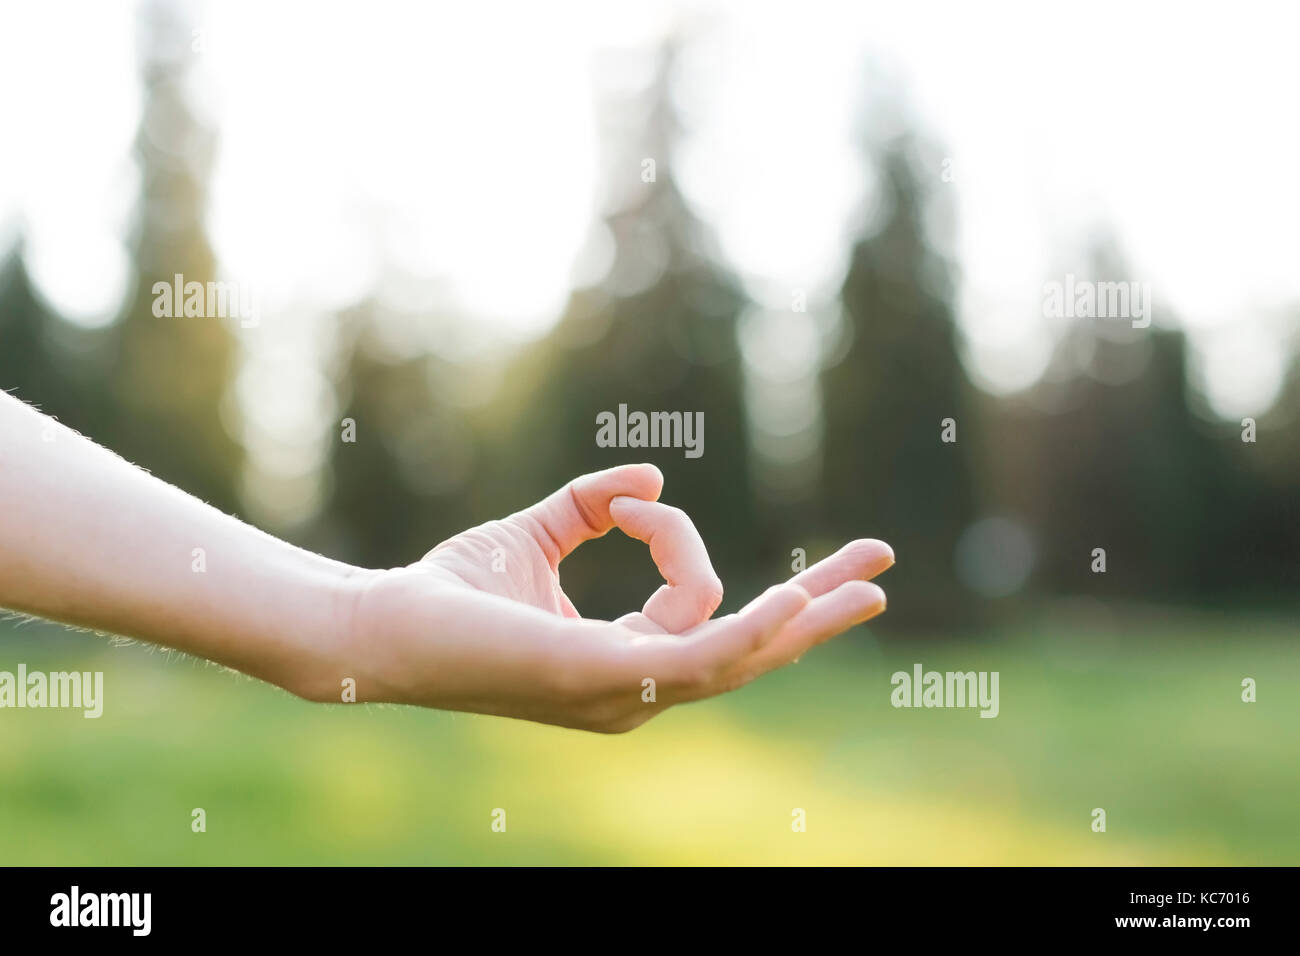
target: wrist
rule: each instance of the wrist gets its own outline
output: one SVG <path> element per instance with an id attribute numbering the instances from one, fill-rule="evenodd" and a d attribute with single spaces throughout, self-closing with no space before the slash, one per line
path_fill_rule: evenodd
<path id="1" fill-rule="evenodd" d="M 363 697 L 348 694 L 349 682 L 354 690 L 364 683 L 365 641 L 361 621 L 364 599 L 371 585 L 384 572 L 338 564 L 319 581 L 308 598 L 308 611 L 297 637 L 298 648 L 295 665 L 276 683 L 297 696 L 317 703 L 338 703 Z"/>

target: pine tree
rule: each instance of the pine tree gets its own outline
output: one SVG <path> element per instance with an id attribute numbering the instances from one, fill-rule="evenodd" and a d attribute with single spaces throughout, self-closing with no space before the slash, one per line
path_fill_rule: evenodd
<path id="1" fill-rule="evenodd" d="M 740 364 L 735 335 L 736 318 L 744 300 L 734 279 L 720 268 L 707 231 L 691 211 L 676 184 L 672 164 L 679 129 L 668 91 L 674 53 L 665 49 L 658 77 L 643 102 L 609 104 L 613 114 L 645 117 L 637 136 L 618 143 L 607 174 L 620 198 L 603 223 L 615 242 L 609 275 L 597 286 L 576 291 L 554 331 L 511 370 L 504 408 L 496 413 L 505 437 L 493 447 L 481 496 L 509 509 L 526 503 L 525 486 L 542 495 L 578 474 L 628 462 L 651 461 L 665 473 L 664 501 L 687 511 L 695 521 L 725 582 L 733 588 L 729 600 L 739 600 L 749 583 L 724 571 L 754 565 L 753 505 L 747 475 Z M 630 411 L 704 413 L 703 457 L 687 458 L 683 448 L 597 447 L 597 417 L 602 411 L 617 414 L 621 404 Z M 596 583 L 598 563 L 579 554 L 566 569 L 566 586 L 583 612 L 617 614 L 647 598 L 647 576 Z"/>
<path id="2" fill-rule="evenodd" d="M 216 280 L 214 256 L 204 231 L 207 182 L 214 153 L 214 134 L 202 126 L 186 101 L 186 77 L 193 65 L 190 26 L 179 9 L 152 3 L 144 8 L 143 74 L 145 99 L 135 150 L 141 173 L 141 195 L 133 243 L 135 276 L 134 291 L 113 329 L 106 400 L 113 414 L 102 435 L 94 436 L 127 458 L 217 506 L 233 510 L 237 504 L 237 480 L 243 454 L 232 432 L 237 416 L 228 389 L 236 367 L 237 350 L 230 319 L 213 316 L 154 316 L 155 282 L 172 283 L 176 274 L 205 285 Z"/>
<path id="3" fill-rule="evenodd" d="M 824 496 L 828 536 L 838 539 L 867 536 L 887 540 L 895 549 L 899 563 L 882 582 L 890 597 L 890 611 L 879 626 L 882 631 L 924 631 L 965 627 L 975 623 L 975 604 L 954 573 L 954 549 L 961 534 L 975 517 L 975 493 L 969 451 L 981 440 L 971 409 L 970 388 L 959 358 L 947 265 L 932 249 L 923 226 L 925 196 L 906 141 L 887 148 L 880 165 L 885 213 L 883 221 L 855 244 L 842 290 L 842 305 L 851 340 L 840 362 L 824 371 L 825 442 Z M 944 421 L 950 419 L 955 429 L 948 429 L 953 442 L 944 441 Z"/>
<path id="4" fill-rule="evenodd" d="M 170 284 L 175 273 L 205 284 L 214 277 L 214 261 L 203 228 L 205 188 L 212 155 L 212 134 L 199 125 L 185 101 L 185 76 L 190 67 L 190 31 L 179 9 L 151 3 L 142 10 L 145 104 L 135 147 L 141 173 L 141 189 L 133 247 L 135 276 L 130 297 L 113 323 L 102 329 L 79 328 L 53 313 L 34 295 L 21 259 L 21 242 L 11 255 L 0 280 L 0 387 L 13 389 L 15 394 L 141 466 L 224 509 L 234 510 L 241 449 L 228 428 L 235 414 L 226 397 L 236 358 L 233 335 L 222 319 L 154 317 L 152 285 L 159 280 Z"/>

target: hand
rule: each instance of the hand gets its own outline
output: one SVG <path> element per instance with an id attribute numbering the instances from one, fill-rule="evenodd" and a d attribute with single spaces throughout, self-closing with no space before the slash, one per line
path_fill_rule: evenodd
<path id="1" fill-rule="evenodd" d="M 696 529 L 684 512 L 657 502 L 664 479 L 653 465 L 629 465 L 583 476 L 523 512 L 468 530 L 439 545 L 414 566 L 364 575 L 347 642 L 359 700 L 384 700 L 515 717 L 603 732 L 629 731 L 671 705 L 732 690 L 770 670 L 798 659 L 807 649 L 885 610 L 885 594 L 867 580 L 893 564 L 893 553 L 884 542 L 862 539 L 761 595 L 736 614 L 710 620 L 722 598 L 722 587 Z M 575 547 L 616 527 L 646 543 L 666 583 L 638 611 L 611 622 L 583 619 L 560 587 L 558 565 Z"/>

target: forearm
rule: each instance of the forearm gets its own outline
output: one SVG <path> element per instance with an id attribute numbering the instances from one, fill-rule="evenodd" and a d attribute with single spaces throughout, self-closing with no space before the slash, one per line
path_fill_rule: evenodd
<path id="1" fill-rule="evenodd" d="M 138 638 L 212 659 L 311 697 L 321 697 L 327 685 L 338 686 L 341 651 L 356 589 L 356 569 L 297 548 L 226 515 L 145 472 L 0 391 L 0 606 L 68 623 Z"/>
<path id="2" fill-rule="evenodd" d="M 732 690 L 885 609 L 884 592 L 867 580 L 893 564 L 893 553 L 882 541 L 858 540 L 722 619 L 710 619 L 722 595 L 702 541 L 685 513 L 658 502 L 663 476 L 651 465 L 624 465 L 581 476 L 526 510 L 457 534 L 409 567 L 372 572 L 320 557 L 254 529 L 142 471 L 0 391 L 0 607 L 142 639 L 220 662 L 314 700 L 390 701 L 505 715 L 606 732 L 628 731 L 669 705 Z M 560 587 L 557 566 L 575 548 L 617 526 L 646 543 L 666 582 L 642 609 L 612 622 L 583 620 Z"/>

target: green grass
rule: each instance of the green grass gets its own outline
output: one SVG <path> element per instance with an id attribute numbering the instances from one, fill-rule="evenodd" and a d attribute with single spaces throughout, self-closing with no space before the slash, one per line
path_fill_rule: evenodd
<path id="1" fill-rule="evenodd" d="M 675 709 L 628 736 L 604 737 L 497 719 L 370 705 L 322 707 L 200 662 L 47 627 L 0 624 L 0 668 L 104 670 L 107 701 L 102 719 L 86 720 L 79 711 L 0 709 L 0 864 L 772 863 L 1213 864 L 1300 863 L 1300 649 L 1291 623 L 1131 611 L 1108 622 L 1068 624 L 1055 612 L 993 641 L 882 646 L 861 629 L 733 696 Z M 888 676 L 919 661 L 929 670 L 999 670 L 1001 714 L 991 721 L 970 710 L 893 709 Z M 1240 701 L 1245 676 L 1258 680 L 1258 703 Z M 1090 831 L 1092 808 L 1107 810 L 1107 833 Z M 207 833 L 191 832 L 191 809 L 206 810 Z M 808 832 L 791 832 L 791 811 L 805 809 Z M 505 808 L 507 832 L 491 832 L 491 813 Z"/>

